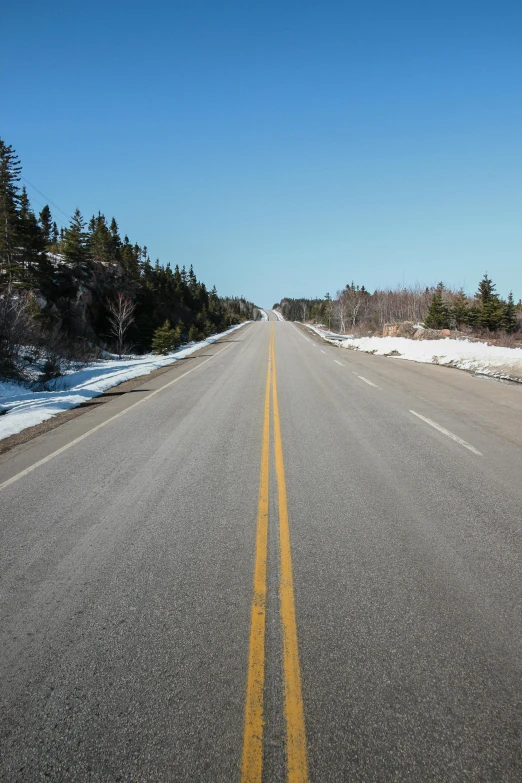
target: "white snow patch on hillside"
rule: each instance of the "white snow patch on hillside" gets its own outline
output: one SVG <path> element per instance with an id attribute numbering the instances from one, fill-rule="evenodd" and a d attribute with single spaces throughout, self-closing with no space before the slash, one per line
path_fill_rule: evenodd
<path id="1" fill-rule="evenodd" d="M 54 391 L 31 391 L 17 384 L 0 381 L 0 414 L 5 411 L 4 415 L 0 415 L 0 440 L 28 428 L 38 424 L 68 409 L 76 407 L 109 389 L 135 377 L 148 374 L 157 369 L 175 362 L 213 343 L 244 325 L 240 324 L 222 333 L 214 335 L 202 341 L 184 346 L 164 356 L 151 354 L 93 362 L 86 365 L 79 370 L 71 372 L 53 381 Z"/>
<path id="2" fill-rule="evenodd" d="M 488 345 L 487 343 L 471 341 L 467 339 L 416 340 L 400 337 L 359 337 L 335 335 L 319 327 L 308 327 L 330 342 L 344 348 L 352 349 L 383 356 L 389 356 L 422 363 L 431 363 L 450 366 L 488 376 L 518 381 L 522 382 L 522 349 Z"/>

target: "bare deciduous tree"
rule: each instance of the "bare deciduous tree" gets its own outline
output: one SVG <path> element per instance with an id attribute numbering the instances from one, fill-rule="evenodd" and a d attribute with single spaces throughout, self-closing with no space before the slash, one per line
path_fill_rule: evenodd
<path id="1" fill-rule="evenodd" d="M 20 360 L 22 350 L 33 342 L 35 334 L 35 328 L 30 313 L 30 295 L 26 292 L 15 290 L 10 287 L 0 295 L 0 375 L 7 377 L 22 378 L 24 374 L 22 364 Z"/>
<path id="2" fill-rule="evenodd" d="M 111 335 L 115 340 L 119 359 L 122 355 L 125 337 L 128 330 L 134 321 L 134 312 L 136 306 L 129 297 L 119 291 L 115 300 L 107 300 L 106 305 L 109 315 L 109 330 Z"/>
<path id="3" fill-rule="evenodd" d="M 369 295 L 365 290 L 353 285 L 347 286 L 341 291 L 337 291 L 337 298 L 332 305 L 332 312 L 339 325 L 341 333 L 345 333 L 347 324 L 354 329 L 361 319 L 367 304 Z"/>
<path id="4" fill-rule="evenodd" d="M 332 315 L 334 320 L 338 325 L 340 332 L 344 334 L 346 330 L 347 306 L 347 301 L 345 295 L 345 291 L 337 291 L 337 299 L 333 301 L 331 311 L 332 309 Z"/>

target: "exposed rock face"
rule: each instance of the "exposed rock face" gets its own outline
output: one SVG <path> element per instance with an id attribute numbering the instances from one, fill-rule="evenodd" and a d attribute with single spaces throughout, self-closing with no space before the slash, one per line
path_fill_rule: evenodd
<path id="1" fill-rule="evenodd" d="M 77 291 L 76 299 L 74 303 L 74 310 L 78 323 L 84 331 L 89 321 L 87 314 L 88 310 L 92 307 L 93 301 L 93 295 L 91 289 L 86 287 L 83 285 L 79 285 Z"/>
<path id="2" fill-rule="evenodd" d="M 461 332 L 445 329 L 439 330 L 426 328 L 421 325 L 409 321 L 397 323 L 384 323 L 382 337 L 394 336 L 410 338 L 418 340 L 434 340 L 449 337 L 456 339 L 460 337 L 468 337 Z"/>
<path id="3" fill-rule="evenodd" d="M 401 337 L 412 338 L 416 331 L 416 327 L 413 321 L 406 321 L 398 324 L 397 336 Z"/>
<path id="4" fill-rule="evenodd" d="M 416 327 L 413 321 L 404 321 L 406 322 L 388 323 L 384 323 L 382 336 L 385 337 L 390 336 L 394 337 L 396 336 L 413 338 L 416 331 Z"/>
<path id="5" fill-rule="evenodd" d="M 422 328 L 417 330 L 414 335 L 414 339 L 425 340 L 437 340 L 442 338 L 451 334 L 450 330 L 443 330 L 448 334 L 443 334 L 441 330 L 438 330 L 426 328 Z"/>

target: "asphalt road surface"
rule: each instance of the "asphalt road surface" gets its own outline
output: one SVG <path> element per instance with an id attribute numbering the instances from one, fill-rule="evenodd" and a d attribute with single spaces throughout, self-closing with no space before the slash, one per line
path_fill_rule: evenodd
<path id="1" fill-rule="evenodd" d="M 522 781 L 521 617 L 522 387 L 478 379 L 459 371 L 360 354 L 330 346 L 293 324 L 273 321 L 250 324 L 142 386 L 0 457 L 0 727 L 1 781 L 241 782 Z"/>

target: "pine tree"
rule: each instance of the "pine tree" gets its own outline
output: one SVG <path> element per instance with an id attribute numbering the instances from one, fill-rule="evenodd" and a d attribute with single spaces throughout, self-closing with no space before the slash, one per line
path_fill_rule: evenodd
<path id="1" fill-rule="evenodd" d="M 473 330 L 479 330 L 481 326 L 482 311 L 479 305 L 475 301 L 468 310 L 467 323 L 471 328 Z"/>
<path id="2" fill-rule="evenodd" d="M 20 264 L 17 252 L 18 238 L 18 213 L 20 202 L 20 196 L 18 184 L 22 168 L 19 160 L 12 146 L 8 146 L 0 138 L 0 274 L 0 286 L 12 287 L 19 284 Z"/>
<path id="3" fill-rule="evenodd" d="M 122 244 L 121 239 L 119 233 L 118 224 L 113 216 L 109 228 L 111 236 L 111 254 L 113 259 L 118 262 L 120 261 L 120 253 Z"/>
<path id="4" fill-rule="evenodd" d="M 88 251 L 90 258 L 96 262 L 105 264 L 109 263 L 112 259 L 113 239 L 110 231 L 106 223 L 105 216 L 99 212 L 97 217 L 93 216 L 89 224 Z"/>
<path id="5" fill-rule="evenodd" d="M 496 286 L 488 276 L 486 271 L 483 277 L 479 284 L 478 290 L 476 296 L 482 306 L 483 307 L 495 297 L 496 297 L 495 290 Z"/>
<path id="6" fill-rule="evenodd" d="M 39 214 L 39 218 L 40 224 L 43 234 L 44 240 L 47 247 L 52 243 L 53 239 L 53 224 L 51 212 L 49 206 L 45 205 Z"/>
<path id="7" fill-rule="evenodd" d="M 190 289 L 192 293 L 195 293 L 198 284 L 196 276 L 193 269 L 193 265 L 191 264 L 189 269 L 188 278 L 188 284 Z"/>
<path id="8" fill-rule="evenodd" d="M 131 279 L 135 281 L 139 280 L 141 271 L 140 268 L 140 264 L 141 248 L 138 246 L 132 246 L 127 235 L 125 236 L 119 252 L 119 259 L 125 272 Z"/>
<path id="9" fill-rule="evenodd" d="M 88 260 L 88 236 L 85 230 L 86 226 L 78 207 L 75 211 L 68 228 L 64 230 L 62 245 L 62 251 L 68 263 L 72 265 L 77 273 L 82 271 Z"/>
<path id="10" fill-rule="evenodd" d="M 504 303 L 504 313 L 502 323 L 502 327 L 507 333 L 511 334 L 517 331 L 519 324 L 517 313 L 517 309 L 514 302 L 513 293 L 509 292 L 507 303 Z"/>
<path id="11" fill-rule="evenodd" d="M 200 336 L 197 328 L 195 324 L 191 324 L 188 334 L 188 339 L 189 343 L 192 342 L 196 342 L 198 341 Z"/>
<path id="12" fill-rule="evenodd" d="M 181 335 L 181 330 L 179 326 L 172 328 L 169 320 L 167 318 L 163 325 L 157 328 L 154 333 L 152 341 L 152 352 L 156 354 L 166 354 L 173 350 L 180 345 Z"/>
<path id="13" fill-rule="evenodd" d="M 476 295 L 481 311 L 478 325 L 491 331 L 496 331 L 502 328 L 505 308 L 504 304 L 495 291 L 496 286 L 488 276 L 486 271 L 483 278 L 480 282 Z"/>
<path id="14" fill-rule="evenodd" d="M 18 230 L 17 250 L 20 259 L 21 277 L 25 286 L 29 286 L 41 275 L 37 273 L 50 272 L 46 263 L 44 234 L 31 208 L 25 187 L 21 191 Z"/>
<path id="15" fill-rule="evenodd" d="M 451 317 L 456 328 L 459 329 L 463 326 L 469 324 L 469 316 L 470 310 L 467 298 L 463 289 L 461 288 L 458 292 L 453 302 L 451 309 Z"/>
<path id="16" fill-rule="evenodd" d="M 427 328 L 440 329 L 450 328 L 450 310 L 443 298 L 444 290 L 444 285 L 441 281 L 437 286 L 433 295 L 424 323 Z"/>

